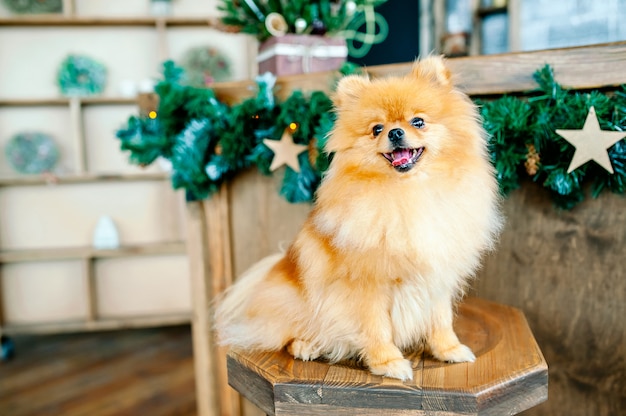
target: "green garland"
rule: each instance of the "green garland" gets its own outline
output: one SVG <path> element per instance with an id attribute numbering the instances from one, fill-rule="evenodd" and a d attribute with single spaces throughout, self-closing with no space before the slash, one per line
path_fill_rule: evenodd
<path id="1" fill-rule="evenodd" d="M 588 163 L 568 174 L 567 170 L 574 153 L 575 148 L 555 132 L 556 129 L 581 129 L 590 107 L 594 106 L 602 129 L 622 131 L 626 130 L 626 86 L 622 86 L 612 94 L 604 94 L 597 90 L 581 92 L 564 89 L 556 82 L 552 68 L 547 65 L 534 73 L 534 78 L 540 87 L 528 97 L 504 96 L 494 101 L 480 103 L 485 128 L 490 135 L 491 156 L 496 168 L 501 188 L 504 194 L 518 188 L 523 178 L 528 176 L 545 187 L 558 207 L 569 210 L 584 200 L 586 183 L 590 183 L 592 196 L 597 197 L 605 188 L 617 194 L 623 194 L 626 190 L 626 140 L 621 140 L 608 151 L 614 170 L 613 175 L 594 163 Z M 530 151 L 539 155 L 540 161 L 537 167 L 529 173 L 525 166 Z"/>
<path id="2" fill-rule="evenodd" d="M 283 103 L 277 105 L 272 91 L 275 80 L 271 75 L 257 77 L 258 94 L 230 108 L 217 100 L 213 90 L 184 85 L 183 70 L 170 61 L 164 64 L 164 79 L 156 85 L 155 90 L 160 98 L 156 119 L 132 116 L 125 127 L 117 131 L 117 136 L 121 142 L 121 149 L 130 151 L 130 162 L 144 166 L 151 164 L 160 156 L 170 160 L 173 166 L 172 182 L 175 189 L 182 188 L 186 190 L 188 200 L 205 199 L 218 189 L 220 184 L 240 171 L 255 165 L 263 173 L 269 175 L 273 152 L 263 144 L 263 139 L 267 138 L 279 140 L 286 126 L 298 119 L 298 129 L 293 134 L 294 142 L 309 145 L 313 137 L 318 138 L 316 149 L 317 157 L 312 163 L 304 152 L 300 157 L 300 172 L 296 172 L 287 166 L 281 192 L 289 202 L 311 201 L 329 160 L 322 150 L 325 138 L 333 125 L 335 115 L 331 112 L 332 104 L 328 96 L 318 90 L 307 97 L 300 91 L 296 91 Z M 342 69 L 344 75 L 357 71 L 355 65 L 347 64 Z"/>
<path id="3" fill-rule="evenodd" d="M 300 173 L 286 166 L 281 193 L 290 203 L 311 201 L 330 160 L 323 150 L 326 138 L 335 123 L 331 100 L 320 90 L 307 95 L 295 90 L 283 103 L 277 103 L 273 94 L 274 78 L 266 75 L 257 78 L 257 95 L 231 107 L 217 101 L 213 90 L 189 86 L 182 83 L 182 70 L 169 61 L 164 66 L 164 79 L 155 87 L 160 99 L 157 119 L 131 116 L 126 127 L 116 132 L 123 150 L 130 150 L 130 162 L 142 165 L 151 164 L 159 155 L 169 159 L 173 166 L 172 182 L 174 187 L 186 189 L 188 201 L 208 198 L 224 182 L 243 170 L 255 165 L 263 174 L 268 174 L 273 152 L 262 143 L 265 138 L 278 140 L 290 122 L 298 121 L 298 128 L 292 135 L 295 143 L 308 145 L 310 151 L 299 154 Z M 491 101 L 478 101 L 486 130 L 490 135 L 489 149 L 496 169 L 502 192 L 506 194 L 519 187 L 524 179 L 530 177 L 547 189 L 558 207 L 570 209 L 584 199 L 584 183 L 590 183 L 592 195 L 596 197 L 605 189 L 621 195 L 626 191 L 626 140 L 621 140 L 608 151 L 614 170 L 612 175 L 594 163 L 588 163 L 568 174 L 567 170 L 575 148 L 555 133 L 555 129 L 581 129 L 591 105 L 595 108 L 602 129 L 623 131 L 626 127 L 626 86 L 610 94 L 604 94 L 598 91 L 580 92 L 563 89 L 556 81 L 551 68 L 546 66 L 533 74 L 540 88 L 525 97 L 507 96 Z M 359 71 L 354 65 L 346 64 L 341 71 L 342 75 Z"/>

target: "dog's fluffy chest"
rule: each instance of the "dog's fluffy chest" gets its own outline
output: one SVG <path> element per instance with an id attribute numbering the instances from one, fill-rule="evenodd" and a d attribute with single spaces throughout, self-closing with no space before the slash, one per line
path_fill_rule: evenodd
<path id="1" fill-rule="evenodd" d="M 405 257 L 412 254 L 425 254 L 429 247 L 441 247 L 441 238 L 452 237 L 451 219 L 446 217 L 446 209 L 433 202 L 421 200 L 414 194 L 406 191 L 403 198 L 388 198 L 384 195 L 374 199 L 370 196 L 362 196 L 356 191 L 353 197 L 316 214 L 314 223 L 323 234 L 330 236 L 334 245 L 341 250 L 369 252 L 373 250 L 383 255 L 400 255 Z"/>

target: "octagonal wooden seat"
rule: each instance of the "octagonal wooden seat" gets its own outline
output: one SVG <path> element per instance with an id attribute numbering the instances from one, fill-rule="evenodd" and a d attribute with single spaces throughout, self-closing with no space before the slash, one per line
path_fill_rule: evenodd
<path id="1" fill-rule="evenodd" d="M 227 358 L 229 384 L 268 415 L 431 415 L 513 415 L 536 405 L 547 399 L 548 372 L 546 363 L 521 311 L 510 307 L 475 298 L 470 298 L 460 305 L 455 327 L 459 338 L 474 351 L 477 357 L 476 362 L 451 364 L 437 361 L 422 353 L 416 353 L 409 357 L 414 363 L 414 380 L 405 382 L 371 374 L 367 369 L 351 365 L 336 364 L 332 365 L 319 361 L 307 362 L 296 360 L 284 351 L 272 353 L 252 353 L 231 351 Z"/>

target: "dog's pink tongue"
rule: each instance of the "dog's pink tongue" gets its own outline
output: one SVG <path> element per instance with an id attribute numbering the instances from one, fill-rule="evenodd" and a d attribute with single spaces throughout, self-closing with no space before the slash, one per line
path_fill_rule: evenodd
<path id="1" fill-rule="evenodd" d="M 398 150 L 394 150 L 392 154 L 393 158 L 392 165 L 395 166 L 400 166 L 409 163 L 409 162 L 411 158 L 411 150 L 409 149 L 396 149 Z"/>

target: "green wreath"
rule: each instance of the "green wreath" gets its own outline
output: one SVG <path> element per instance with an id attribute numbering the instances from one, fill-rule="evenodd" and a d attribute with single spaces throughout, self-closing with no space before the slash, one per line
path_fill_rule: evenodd
<path id="1" fill-rule="evenodd" d="M 5 148 L 5 154 L 10 165 L 18 172 L 24 174 L 38 174 L 51 171 L 58 161 L 59 155 L 59 150 L 57 145 L 53 138 L 47 134 L 39 132 L 26 132 L 17 134 L 10 139 Z"/>
<path id="2" fill-rule="evenodd" d="M 62 12 L 63 7 L 62 0 L 3 0 L 9 10 L 15 13 L 22 14 L 58 13 Z"/>
<path id="3" fill-rule="evenodd" d="M 185 71 L 186 84 L 196 87 L 206 87 L 215 82 L 227 81 L 232 75 L 230 62 L 228 58 L 215 48 L 206 46 L 190 48 L 182 57 L 181 64 Z"/>
<path id="4" fill-rule="evenodd" d="M 87 56 L 71 54 L 66 57 L 61 63 L 58 70 L 57 79 L 61 93 L 66 96 L 83 96 L 96 95 L 102 93 L 105 87 L 106 81 L 106 69 L 104 65 Z"/>

